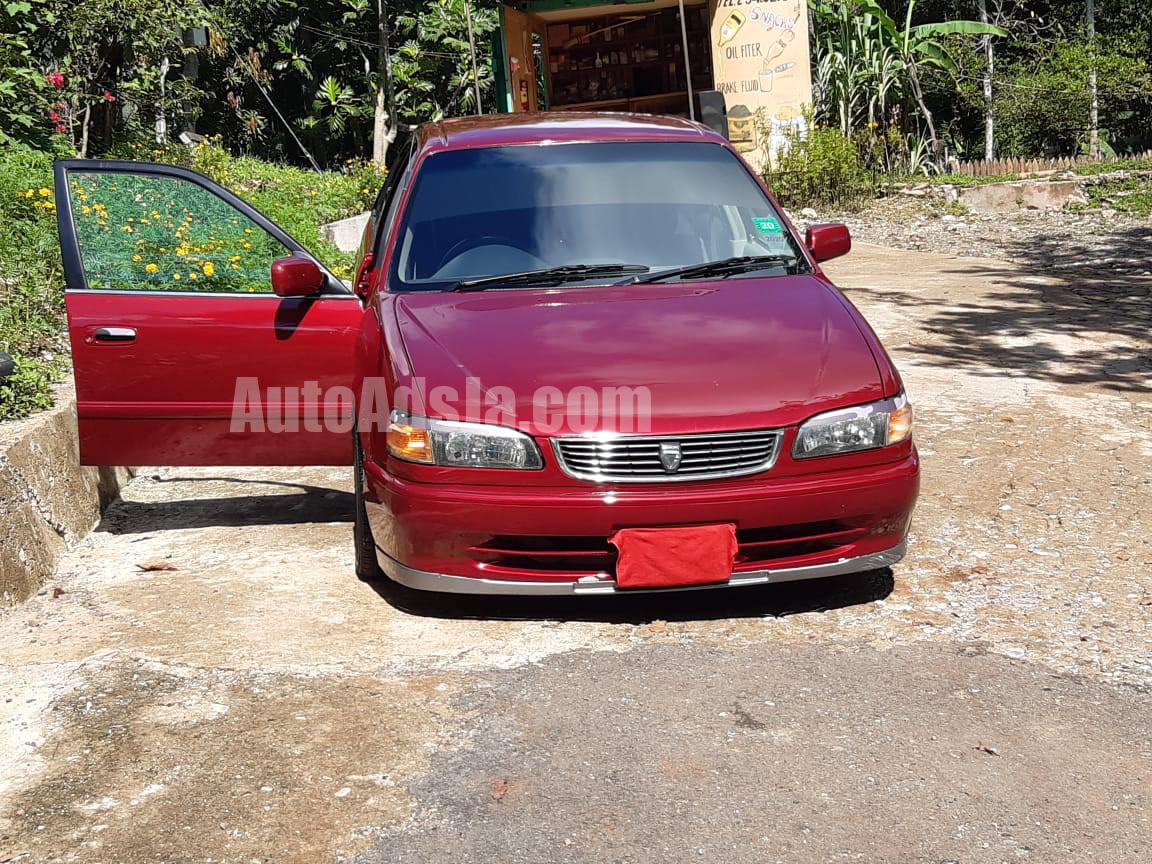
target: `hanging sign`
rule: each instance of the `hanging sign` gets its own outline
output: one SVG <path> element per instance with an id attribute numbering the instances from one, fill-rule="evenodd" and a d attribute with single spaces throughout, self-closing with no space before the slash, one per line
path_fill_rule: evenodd
<path id="1" fill-rule="evenodd" d="M 729 136 L 735 146 L 754 166 L 759 167 L 786 145 L 789 129 L 803 129 L 805 108 L 812 104 L 812 91 L 807 4 L 804 0 L 711 0 L 712 21 L 711 32 L 715 88 L 724 95 L 728 116 Z"/>

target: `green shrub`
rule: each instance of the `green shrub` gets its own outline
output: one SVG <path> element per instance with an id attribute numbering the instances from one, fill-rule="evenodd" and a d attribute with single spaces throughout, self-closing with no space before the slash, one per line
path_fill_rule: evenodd
<path id="1" fill-rule="evenodd" d="M 1088 198 L 1092 207 L 1108 207 L 1129 215 L 1141 218 L 1152 217 L 1152 178 L 1147 174 L 1139 173 L 1124 177 L 1104 178 L 1090 182 L 1086 188 Z"/>
<path id="2" fill-rule="evenodd" d="M 785 206 L 790 208 L 813 207 L 857 208 L 880 193 L 880 176 L 866 169 L 857 145 L 837 129 L 810 127 L 805 135 L 795 131 L 788 134 L 788 144 L 770 157 L 763 173 L 765 181 Z M 767 140 L 766 129 L 760 132 L 760 140 Z"/>
<path id="3" fill-rule="evenodd" d="M 16 369 L 0 386 L 0 420 L 18 419 L 52 406 L 51 387 L 67 370 L 67 363 L 60 357 L 27 357 L 17 354 L 12 357 L 16 362 Z"/>
<path id="4" fill-rule="evenodd" d="M 63 328 L 63 282 L 55 226 L 55 207 L 52 194 L 51 155 L 16 145 L 0 147 L 0 349 L 17 360 L 17 371 L 0 390 L 0 420 L 21 417 L 50 405 L 50 385 L 65 370 L 66 340 Z"/>

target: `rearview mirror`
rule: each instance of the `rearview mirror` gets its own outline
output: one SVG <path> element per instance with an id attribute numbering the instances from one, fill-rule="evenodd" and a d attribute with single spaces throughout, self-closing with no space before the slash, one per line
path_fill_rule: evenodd
<path id="1" fill-rule="evenodd" d="M 807 230 L 805 243 L 816 262 L 822 262 L 846 255 L 852 248 L 851 235 L 846 225 L 837 223 L 811 225 Z"/>
<path id="2" fill-rule="evenodd" d="M 313 260 L 299 255 L 295 255 L 275 260 L 271 266 L 271 279 L 274 293 L 281 297 L 304 297 L 318 294 L 323 286 L 325 279 L 324 273 Z"/>

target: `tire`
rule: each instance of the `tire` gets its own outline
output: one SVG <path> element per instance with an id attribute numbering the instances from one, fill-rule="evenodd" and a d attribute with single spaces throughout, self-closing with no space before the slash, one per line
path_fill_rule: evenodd
<path id="1" fill-rule="evenodd" d="M 364 497 L 365 479 L 363 463 L 363 455 L 357 431 L 354 429 L 354 505 L 355 509 L 354 520 L 354 536 L 355 570 L 358 579 L 366 583 L 380 582 L 382 575 L 378 563 L 375 544 L 368 521 Z"/>

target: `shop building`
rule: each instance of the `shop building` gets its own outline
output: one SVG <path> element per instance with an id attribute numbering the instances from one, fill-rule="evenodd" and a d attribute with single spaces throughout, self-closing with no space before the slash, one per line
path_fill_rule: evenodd
<path id="1" fill-rule="evenodd" d="M 613 111 L 694 116 L 708 122 L 726 113 L 727 132 L 733 143 L 755 163 L 778 149 L 789 128 L 803 125 L 804 108 L 812 102 L 807 5 L 803 0 L 520 0 L 503 5 L 494 58 L 499 108 L 504 112 L 564 111 Z"/>

